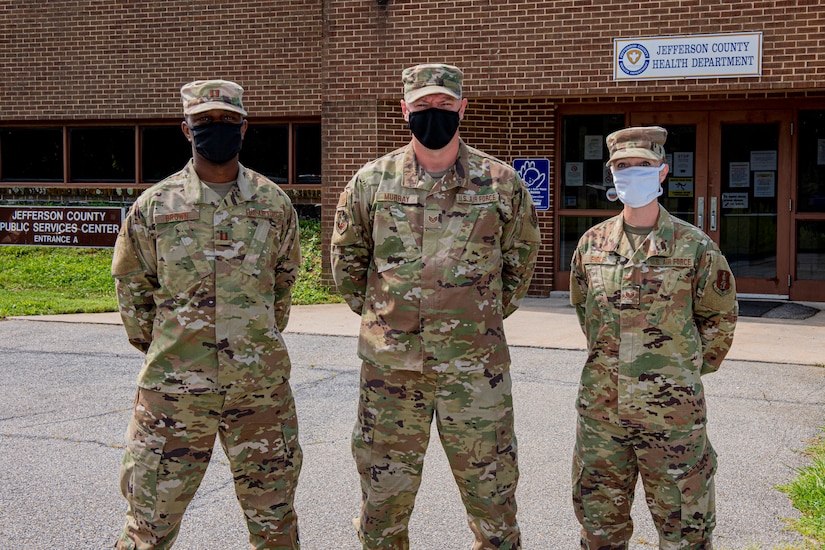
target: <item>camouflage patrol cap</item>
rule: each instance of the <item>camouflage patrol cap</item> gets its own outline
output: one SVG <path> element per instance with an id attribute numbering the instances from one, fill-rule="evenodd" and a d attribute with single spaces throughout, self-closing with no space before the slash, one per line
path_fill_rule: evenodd
<path id="1" fill-rule="evenodd" d="M 404 99 L 406 103 L 411 103 L 426 95 L 437 94 L 446 94 L 460 100 L 462 96 L 462 88 L 463 72 L 457 67 L 445 64 L 422 64 L 402 70 L 402 81 L 404 85 Z"/>
<path id="2" fill-rule="evenodd" d="M 668 133 L 664 128 L 657 126 L 649 126 L 647 127 L 631 127 L 616 131 L 607 136 L 606 141 L 610 156 L 606 164 L 610 167 L 617 159 L 632 158 L 644 158 L 659 161 L 665 161 L 665 153 L 664 144 Z"/>
<path id="3" fill-rule="evenodd" d="M 180 91 L 185 116 L 200 113 L 214 109 L 228 110 L 246 116 L 247 112 L 243 107 L 242 100 L 243 88 L 234 82 L 216 79 L 218 80 L 200 80 L 188 83 L 182 86 Z"/>

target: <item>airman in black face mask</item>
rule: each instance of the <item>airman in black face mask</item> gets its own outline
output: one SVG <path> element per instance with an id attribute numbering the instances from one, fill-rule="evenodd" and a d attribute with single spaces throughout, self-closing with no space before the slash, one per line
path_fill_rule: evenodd
<path id="1" fill-rule="evenodd" d="M 112 267 L 123 324 L 129 341 L 146 355 L 140 370 L 121 471 L 121 489 L 127 502 L 126 523 L 115 548 L 170 548 L 175 542 L 185 510 L 196 492 L 209 463 L 217 435 L 228 455 L 237 497 L 248 525 L 250 548 L 299 549 L 298 528 L 293 502 L 302 460 L 295 406 L 289 382 L 290 359 L 281 335 L 289 316 L 292 289 L 301 261 L 297 215 L 287 195 L 276 183 L 238 163 L 238 154 L 247 126 L 240 85 L 219 79 L 187 83 L 181 89 L 185 120 L 180 126 L 192 146 L 192 159 L 184 168 L 143 192 L 129 211 L 116 242 Z"/>
<path id="2" fill-rule="evenodd" d="M 516 514 L 517 456 L 507 342 L 504 336 L 503 318 L 515 311 L 529 286 L 540 241 L 533 202 L 525 185 L 511 166 L 464 143 L 457 131 L 468 101 L 462 97 L 462 70 L 447 64 L 425 64 L 403 70 L 404 97 L 400 107 L 413 135 L 408 145 L 365 165 L 347 185 L 338 202 L 331 249 L 333 275 L 343 297 L 363 321 L 358 350 L 362 362 L 358 417 L 351 444 L 362 487 L 362 510 L 355 522 L 363 550 L 409 548 L 408 528 L 434 418 L 460 492 L 477 549 L 517 550 L 522 546 Z"/>

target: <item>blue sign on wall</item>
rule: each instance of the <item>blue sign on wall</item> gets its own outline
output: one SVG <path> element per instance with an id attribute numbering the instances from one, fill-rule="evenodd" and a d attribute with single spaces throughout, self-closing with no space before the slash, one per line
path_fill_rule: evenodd
<path id="1" fill-rule="evenodd" d="M 548 159 L 542 158 L 534 158 L 530 159 L 515 159 L 513 162 L 513 167 L 528 187 L 530 193 L 534 204 L 537 210 L 549 210 L 549 204 L 550 189 L 549 180 L 549 171 L 550 163 Z"/>

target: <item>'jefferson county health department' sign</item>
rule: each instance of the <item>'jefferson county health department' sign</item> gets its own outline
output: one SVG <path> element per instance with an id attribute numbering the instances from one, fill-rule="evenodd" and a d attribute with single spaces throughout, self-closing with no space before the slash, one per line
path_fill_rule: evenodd
<path id="1" fill-rule="evenodd" d="M 761 76 L 762 60 L 762 32 L 707 35 L 694 35 L 614 39 L 614 80 L 676 79 L 691 78 L 716 78 Z"/>
<path id="2" fill-rule="evenodd" d="M 116 207 L 69 207 L 47 206 L 0 206 L 0 245 L 22 245 L 113 248 L 124 215 L 124 209 Z"/>

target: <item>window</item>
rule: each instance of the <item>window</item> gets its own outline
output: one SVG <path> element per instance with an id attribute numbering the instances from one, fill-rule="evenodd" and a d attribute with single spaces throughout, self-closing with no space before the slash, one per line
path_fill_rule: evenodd
<path id="1" fill-rule="evenodd" d="M 250 121 L 239 158 L 244 165 L 261 173 L 279 184 L 321 184 L 321 124 L 302 124 L 260 125 Z"/>
<path id="2" fill-rule="evenodd" d="M 612 187 L 612 179 L 609 171 L 605 165 L 609 155 L 605 141 L 606 136 L 615 131 L 624 127 L 625 118 L 623 114 L 610 115 L 574 115 L 562 117 L 562 147 L 561 186 L 559 195 L 561 202 L 560 209 L 602 209 L 619 210 L 620 204 L 607 200 L 605 192 L 608 187 Z"/>
<path id="3" fill-rule="evenodd" d="M 192 156 L 191 145 L 182 133 L 179 121 L 165 123 L 151 123 L 144 125 L 37 127 L 0 127 L 0 184 L 18 187 L 20 183 L 38 187 L 46 183 L 53 187 L 75 183 L 96 183 L 100 187 L 118 187 L 155 183 L 180 170 Z M 321 125 L 317 123 L 258 123 L 253 121 L 249 124 L 239 159 L 244 165 L 263 174 L 281 185 L 302 187 L 321 184 Z"/>
<path id="4" fill-rule="evenodd" d="M 321 184 L 321 126 L 317 124 L 303 124 L 295 126 L 296 155 L 295 162 L 297 178 L 296 183 Z"/>
<path id="5" fill-rule="evenodd" d="M 152 183 L 157 182 L 182 169 L 191 157 L 191 145 L 182 132 L 180 125 L 173 126 L 147 126 L 141 128 L 141 165 L 142 181 Z"/>
<path id="6" fill-rule="evenodd" d="M 625 126 L 625 114 L 609 114 L 605 115 L 567 115 L 562 118 L 561 181 L 558 194 L 560 204 L 559 233 L 559 254 L 557 259 L 560 271 L 569 271 L 572 254 L 581 235 L 593 225 L 617 213 L 621 207 L 621 203 L 608 201 L 605 191 L 612 186 L 612 177 L 605 164 L 609 156 L 605 140 L 607 135 Z M 604 210 L 603 216 L 585 215 L 574 212 L 584 210 Z"/>
<path id="7" fill-rule="evenodd" d="M 800 127 L 798 143 L 798 212 L 821 212 L 825 210 L 825 111 L 799 111 L 799 123 Z"/>
<path id="8" fill-rule="evenodd" d="M 63 134 L 61 128 L 3 128 L 0 132 L 0 171 L 2 181 L 14 182 L 19 181 L 39 181 L 62 182 L 64 178 L 63 169 Z"/>
<path id="9" fill-rule="evenodd" d="M 259 172 L 278 184 L 284 184 L 289 182 L 289 125 L 256 125 L 250 122 L 245 135 L 239 157 L 241 163 L 245 166 Z"/>
<path id="10" fill-rule="evenodd" d="M 135 164 L 135 131 L 133 127 L 117 127 L 89 128 L 73 128 L 69 129 L 70 169 L 70 181 L 77 182 L 134 182 L 136 177 Z"/>

